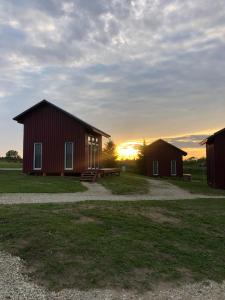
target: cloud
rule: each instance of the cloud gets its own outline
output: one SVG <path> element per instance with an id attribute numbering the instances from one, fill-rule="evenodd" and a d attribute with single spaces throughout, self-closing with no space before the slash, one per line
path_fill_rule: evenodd
<path id="1" fill-rule="evenodd" d="M 191 134 L 193 135 L 180 136 L 171 138 L 167 138 L 167 141 L 173 144 L 178 147 L 183 148 L 199 148 L 200 146 L 199 147 L 200 142 L 207 138 L 210 135 L 208 134 L 200 134 L 202 135 L 196 134 Z"/>
<path id="2" fill-rule="evenodd" d="M 43 98 L 50 100 L 91 123 L 111 133 L 118 140 L 143 138 L 150 136 L 164 136 L 185 134 L 205 129 L 224 127 L 225 99 L 225 62 L 223 57 L 225 45 L 225 14 L 223 1 L 200 0 L 196 1 L 169 0 L 91 0 L 52 0 L 46 1 L 24 0 L 18 1 L 9 0 L 0 2 L 0 66 L 1 70 L 0 85 L 0 103 L 2 108 L 0 112 L 0 128 L 4 127 L 3 122 L 8 124 L 13 136 L 22 136 L 22 130 L 16 131 L 17 126 L 12 125 L 11 117 Z M 4 151 L 9 143 L 9 137 L 3 133 Z"/>

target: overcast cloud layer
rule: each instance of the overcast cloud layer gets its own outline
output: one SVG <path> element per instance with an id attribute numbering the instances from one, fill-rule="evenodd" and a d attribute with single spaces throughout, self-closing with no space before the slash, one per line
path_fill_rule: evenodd
<path id="1" fill-rule="evenodd" d="M 0 106 L 0 121 L 1 143 L 0 154 L 12 147 L 22 149 L 22 126 L 13 122 L 11 118 L 25 109 L 44 98 L 58 105 L 90 123 L 111 134 L 116 141 L 154 137 L 173 136 L 225 127 L 225 17 L 224 0 L 154 0 L 150 1 L 144 0 L 76 0 L 72 1 L 52 0 L 1 0 L 0 5 Z"/>

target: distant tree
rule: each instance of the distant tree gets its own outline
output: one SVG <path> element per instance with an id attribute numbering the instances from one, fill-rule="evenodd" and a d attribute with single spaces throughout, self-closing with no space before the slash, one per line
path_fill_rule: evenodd
<path id="1" fill-rule="evenodd" d="M 117 165 L 117 160 L 116 147 L 115 143 L 111 140 L 109 140 L 105 143 L 104 148 L 102 154 L 102 163 L 103 167 L 110 168 L 116 167 Z"/>
<path id="2" fill-rule="evenodd" d="M 200 159 L 199 157 L 198 162 L 201 163 L 205 164 L 206 162 L 206 158 L 204 157 L 201 158 Z"/>
<path id="3" fill-rule="evenodd" d="M 187 161 L 197 161 L 198 159 L 197 158 L 193 156 L 193 157 L 188 158 Z"/>
<path id="4" fill-rule="evenodd" d="M 18 153 L 18 151 L 14 150 L 11 150 L 7 151 L 6 155 L 6 159 L 11 160 L 21 160 L 21 158 Z"/>
<path id="5" fill-rule="evenodd" d="M 142 145 L 140 147 L 138 157 L 136 161 L 137 165 L 137 169 L 138 173 L 145 175 L 146 175 L 146 141 L 144 140 Z"/>

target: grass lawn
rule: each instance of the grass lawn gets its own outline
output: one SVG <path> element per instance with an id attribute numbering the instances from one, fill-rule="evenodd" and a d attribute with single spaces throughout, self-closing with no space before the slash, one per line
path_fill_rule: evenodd
<path id="1" fill-rule="evenodd" d="M 78 178 L 74 177 L 64 176 L 66 177 L 54 176 L 38 176 L 26 175 L 19 171 L 0 171 L 0 193 L 58 193 L 81 192 L 87 189 L 80 183 Z"/>
<path id="2" fill-rule="evenodd" d="M 112 191 L 113 194 L 125 195 L 134 194 L 147 194 L 149 191 L 149 182 L 143 177 L 135 175 L 125 173 L 121 173 L 121 175 L 119 176 L 106 176 L 98 180 L 99 184 L 100 183 L 106 188 Z"/>
<path id="3" fill-rule="evenodd" d="M 4 159 L 0 159 L 0 168 L 10 168 L 8 169 L 13 168 L 22 168 L 22 163 L 17 161 L 18 162 L 8 161 Z"/>
<path id="4" fill-rule="evenodd" d="M 115 202 L 93 201 L 70 204 L 47 204 L 0 206 L 0 249 L 7 251 L 24 259 L 27 266 L 27 272 L 32 279 L 51 289 L 74 288 L 84 289 L 95 288 L 128 288 L 142 291 L 153 288 L 157 284 L 165 282 L 174 284 L 209 279 L 219 281 L 225 280 L 225 257 L 224 253 L 225 245 L 225 199 L 166 201 Z"/>
<path id="5" fill-rule="evenodd" d="M 190 192 L 195 194 L 212 195 L 225 196 L 225 190 L 212 188 L 213 187 L 208 186 L 207 181 L 206 174 L 205 174 L 200 170 L 191 170 L 192 177 L 192 181 L 190 182 L 182 180 L 184 179 L 174 178 L 170 178 L 169 181 L 174 184 Z"/>

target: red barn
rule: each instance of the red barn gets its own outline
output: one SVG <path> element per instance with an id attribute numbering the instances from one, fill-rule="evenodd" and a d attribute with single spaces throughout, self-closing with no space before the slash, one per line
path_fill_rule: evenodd
<path id="1" fill-rule="evenodd" d="M 45 100 L 43 100 L 14 118 L 19 123 L 24 124 L 23 163 L 23 173 L 29 173 L 52 174 L 80 173 L 87 169 L 98 169 L 100 165 L 102 146 L 102 136 L 109 138 L 110 135 L 92 126 L 53 104 Z"/>
<path id="2" fill-rule="evenodd" d="M 150 176 L 168 177 L 171 176 L 183 176 L 183 156 L 187 156 L 187 153 L 171 144 L 161 139 L 159 139 L 146 147 L 146 167 L 147 175 Z"/>
<path id="3" fill-rule="evenodd" d="M 216 188 L 220 188 L 225 189 L 225 128 L 215 133 L 202 142 L 202 145 L 206 143 L 207 170 L 207 180 L 209 185 Z"/>

